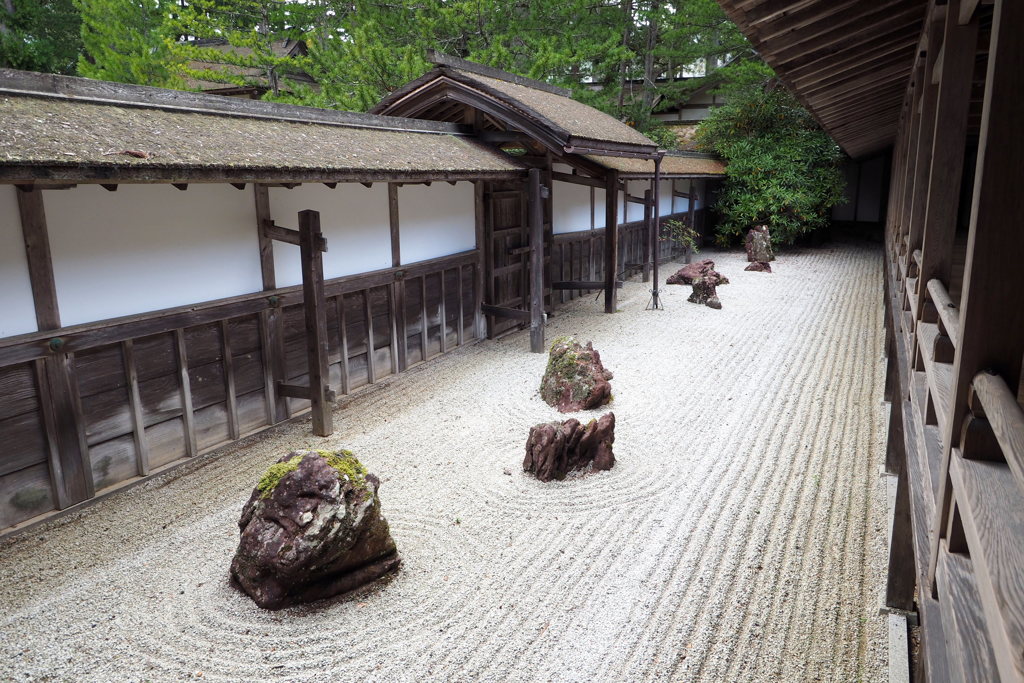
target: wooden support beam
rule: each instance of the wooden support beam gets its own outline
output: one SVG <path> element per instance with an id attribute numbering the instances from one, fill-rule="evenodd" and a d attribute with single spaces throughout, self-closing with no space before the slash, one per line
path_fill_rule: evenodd
<path id="1" fill-rule="evenodd" d="M 617 297 L 615 283 L 617 279 L 618 247 L 618 191 L 619 183 L 618 172 L 614 170 L 609 170 L 606 179 L 606 224 L 604 236 L 605 290 L 604 305 L 605 313 L 615 313 L 617 306 Z"/>
<path id="2" fill-rule="evenodd" d="M 254 196 L 257 221 L 257 229 L 262 280 L 264 292 L 276 289 L 276 279 L 273 248 L 273 241 L 269 233 L 273 228 L 274 224 L 272 218 L 269 202 L 269 190 L 265 184 L 255 183 L 254 188 Z"/>
<path id="3" fill-rule="evenodd" d="M 405 313 L 404 287 L 401 280 L 397 280 L 389 287 L 389 301 L 392 313 L 392 358 L 393 372 L 397 373 L 406 369 L 407 365 L 407 343 Z M 388 193 L 390 236 L 392 259 L 392 267 L 398 268 L 401 264 L 398 186 L 394 183 L 388 183 Z"/>
<path id="4" fill-rule="evenodd" d="M 363 309 L 367 339 L 366 340 L 367 370 L 368 384 L 376 383 L 375 352 L 372 305 L 371 304 L 371 289 L 368 288 L 362 291 L 363 305 Z"/>
<path id="5" fill-rule="evenodd" d="M 179 328 L 174 331 L 175 344 L 176 364 L 179 377 L 179 393 L 182 409 L 182 418 L 185 437 L 185 447 L 187 456 L 192 457 L 198 454 L 197 438 L 196 434 L 189 368 L 184 330 Z"/>
<path id="6" fill-rule="evenodd" d="M 324 291 L 322 253 L 320 246 L 323 242 L 319 213 L 310 209 L 299 212 L 298 219 L 301 238 L 300 249 L 302 272 L 310 398 L 314 433 L 319 436 L 328 436 L 333 433 L 333 415 L 329 397 L 328 340 Z"/>
<path id="7" fill-rule="evenodd" d="M 298 246 L 301 246 L 301 233 L 299 231 L 273 224 L 263 226 L 264 233 L 268 239 L 275 240 Z M 320 235 L 316 246 L 317 251 L 322 252 L 328 251 L 327 240 Z"/>
<path id="8" fill-rule="evenodd" d="M 137 371 L 134 355 L 134 340 L 128 339 L 121 343 L 122 358 L 126 377 L 128 381 L 129 401 L 137 463 L 137 472 L 139 476 L 147 476 L 150 470 L 148 442 L 146 436 Z"/>
<path id="9" fill-rule="evenodd" d="M 42 331 L 61 328 L 55 282 L 42 194 L 38 187 L 29 190 L 16 192 L 17 197 L 30 281 L 38 329 Z"/>
<path id="10" fill-rule="evenodd" d="M 541 169 L 534 168 L 529 170 L 528 191 L 530 242 L 530 327 L 531 351 L 535 353 L 543 353 L 545 349 L 544 310 L 543 292 L 544 286 L 544 225 Z"/>
<path id="11" fill-rule="evenodd" d="M 33 361 L 36 384 L 39 394 L 39 405 L 44 428 L 47 448 L 47 460 L 50 472 L 51 485 L 57 509 L 62 510 L 70 506 L 73 502 L 69 498 L 65 476 L 63 471 L 60 435 L 58 431 L 58 418 L 55 413 L 55 405 L 50 392 L 45 359 L 40 358 Z"/>
<path id="12" fill-rule="evenodd" d="M 484 290 L 485 259 L 490 241 L 485 235 L 486 217 L 486 210 L 484 198 L 485 189 L 483 181 L 475 181 L 474 186 L 474 219 L 476 259 L 474 267 L 474 287 L 475 291 L 474 312 L 474 327 L 476 331 L 476 337 L 480 339 L 488 337 L 486 317 L 484 316 L 481 308 L 484 301 Z"/>
<path id="13" fill-rule="evenodd" d="M 569 174 L 561 172 L 551 171 L 552 180 L 563 182 L 588 186 L 594 188 L 605 188 L 606 184 L 604 180 L 575 174 Z"/>
<path id="14" fill-rule="evenodd" d="M 53 415 L 56 421 L 57 442 L 68 505 L 72 505 L 95 496 L 95 491 L 90 456 L 84 433 L 81 404 L 74 375 L 74 358 L 72 354 L 56 351 L 43 359 L 46 373 L 46 389 L 53 407 Z"/>
<path id="15" fill-rule="evenodd" d="M 221 351 L 222 352 L 225 388 L 227 420 L 229 431 L 229 435 L 232 440 L 237 440 L 240 435 L 237 404 L 236 387 L 233 359 L 229 333 L 228 320 L 223 318 L 220 322 Z"/>
<path id="16" fill-rule="evenodd" d="M 606 282 L 594 281 L 570 280 L 572 281 L 561 281 L 553 282 L 551 286 L 553 290 L 603 290 L 606 286 Z M 621 289 L 623 285 L 623 280 L 616 280 L 615 287 Z"/>
<path id="17" fill-rule="evenodd" d="M 398 186 L 394 183 L 388 183 L 388 199 L 389 213 L 390 237 L 392 260 L 392 267 L 397 267 L 401 266 L 400 241 L 399 207 L 398 190 Z"/>
<path id="18" fill-rule="evenodd" d="M 276 385 L 277 392 L 282 396 L 286 397 L 312 401 L 312 397 L 316 395 L 309 386 L 281 382 Z M 326 400 L 332 402 L 336 400 L 336 392 L 328 388 L 325 391 Z"/>
<path id="19" fill-rule="evenodd" d="M 531 312 L 517 309 L 486 304 L 482 304 L 481 308 L 484 314 L 502 318 L 508 318 L 518 320 L 524 322 L 531 322 Z"/>

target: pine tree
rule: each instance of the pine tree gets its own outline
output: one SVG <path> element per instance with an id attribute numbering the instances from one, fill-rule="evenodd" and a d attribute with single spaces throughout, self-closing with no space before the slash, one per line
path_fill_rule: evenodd
<path id="1" fill-rule="evenodd" d="M 81 34 L 84 51 L 78 62 L 78 73 L 86 77 L 120 82 L 167 87 L 181 87 L 182 81 L 176 76 L 175 59 L 168 47 L 168 28 L 166 20 L 175 4 L 172 0 L 73 0 L 81 13 Z"/>
<path id="2" fill-rule="evenodd" d="M 0 0 L 0 67 L 37 71 L 69 74 L 74 73 L 82 46 L 80 34 L 80 15 L 70 0 Z"/>

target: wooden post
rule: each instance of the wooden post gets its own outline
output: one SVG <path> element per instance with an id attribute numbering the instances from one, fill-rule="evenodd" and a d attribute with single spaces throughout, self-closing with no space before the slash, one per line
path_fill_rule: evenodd
<path id="1" fill-rule="evenodd" d="M 653 281 L 651 309 L 656 310 L 661 308 L 659 287 L 660 283 L 659 278 L 660 244 L 658 237 L 660 233 L 660 189 L 662 156 L 657 156 L 655 160 L 655 165 L 652 215 L 653 215 L 651 239 L 653 246 Z"/>
<path id="2" fill-rule="evenodd" d="M 391 292 L 390 299 L 392 319 L 392 347 L 393 371 L 404 371 L 407 367 L 407 340 L 405 314 L 404 283 L 401 279 L 397 279 L 390 286 Z M 394 183 L 388 183 L 388 192 L 390 232 L 392 259 L 392 268 L 401 267 L 398 185 Z"/>
<path id="3" fill-rule="evenodd" d="M 696 234 L 696 226 L 694 225 L 695 215 L 695 204 L 697 200 L 697 193 L 694 185 L 694 181 L 692 178 L 687 180 L 688 194 L 687 203 L 688 221 L 690 229 Z M 703 234 L 699 235 L 698 236 L 701 247 L 703 244 Z"/>
<path id="4" fill-rule="evenodd" d="M 977 18 L 962 27 L 953 18 L 958 14 L 961 0 L 951 0 L 948 7 L 940 67 L 941 72 L 936 109 L 935 129 L 940 133 L 935 136 L 932 147 L 929 192 L 925 213 L 921 265 L 919 274 L 916 310 L 923 311 L 928 281 L 936 277 L 949 288 L 964 161 L 978 30 Z"/>
<path id="5" fill-rule="evenodd" d="M 644 227 L 642 243 L 643 245 L 643 265 L 642 282 L 650 282 L 652 254 L 657 247 L 652 242 L 652 203 L 653 191 L 649 189 L 644 192 L 644 217 L 643 221 Z"/>
<path id="6" fill-rule="evenodd" d="M 606 177 L 606 222 L 604 240 L 604 259 L 605 299 L 604 303 L 605 313 L 615 313 L 617 306 L 617 293 L 616 289 L 618 253 L 618 172 L 610 169 Z"/>
<path id="7" fill-rule="evenodd" d="M 26 190 L 17 190 L 17 195 L 31 288 L 34 302 L 38 330 L 51 330 L 61 328 L 47 227 L 41 189 L 35 188 Z"/>
<path id="8" fill-rule="evenodd" d="M 325 247 L 320 227 L 319 211 L 305 210 L 298 213 L 302 273 L 309 383 L 309 396 L 311 404 L 314 433 L 319 436 L 327 436 L 333 433 L 333 418 L 331 406 L 328 400 L 328 341 L 323 276 L 323 267 L 321 247 Z M 368 340 L 368 344 L 372 349 L 372 340 Z"/>
<path id="9" fill-rule="evenodd" d="M 277 298 L 273 296 L 264 321 L 265 333 L 260 340 L 267 345 L 265 352 L 265 360 L 268 364 L 271 381 L 267 389 L 267 398 L 269 402 L 269 412 L 272 424 L 289 418 L 288 401 L 276 391 L 278 386 L 286 381 L 285 368 L 283 313 L 280 307 L 276 304 Z M 264 292 L 276 290 L 276 279 L 273 244 L 269 231 L 273 224 L 269 201 L 269 188 L 265 185 L 257 183 L 254 187 L 254 194 L 262 280 Z"/>
<path id="10" fill-rule="evenodd" d="M 531 352 L 542 353 L 545 345 L 544 334 L 544 303 L 543 299 L 544 271 L 544 209 L 541 179 L 541 170 L 535 168 L 529 170 L 529 200 L 530 254 L 530 324 Z"/>

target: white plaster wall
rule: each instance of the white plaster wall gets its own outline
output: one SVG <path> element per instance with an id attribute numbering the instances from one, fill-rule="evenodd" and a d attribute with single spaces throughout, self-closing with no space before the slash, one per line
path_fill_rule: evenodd
<path id="1" fill-rule="evenodd" d="M 552 209 L 553 225 L 553 232 L 557 234 L 589 230 L 591 218 L 590 187 L 583 185 L 554 181 L 553 186 L 553 205 Z"/>
<path id="2" fill-rule="evenodd" d="M 339 184 L 334 190 L 320 183 L 307 183 L 291 189 L 274 187 L 269 190 L 270 213 L 275 223 L 284 227 L 298 229 L 298 212 L 309 209 L 320 212 L 321 230 L 327 242 L 328 250 L 323 256 L 324 275 L 327 279 L 391 267 L 390 226 L 386 183 L 375 183 L 369 188 L 357 183 Z M 274 246 L 275 271 L 278 287 L 294 285 L 302 283 L 299 246 L 275 241 Z M 400 196 L 406 188 L 400 188 Z"/>
<path id="3" fill-rule="evenodd" d="M 472 250 L 476 247 L 475 225 L 474 188 L 472 182 L 460 182 L 454 186 L 435 182 L 431 186 L 419 185 L 405 185 L 398 189 L 400 224 L 400 247 L 402 265 Z"/>
<path id="4" fill-rule="evenodd" d="M 626 202 L 626 209 L 627 212 L 625 222 L 643 221 L 644 209 L 642 204 L 631 202 Z M 645 191 L 650 188 L 650 182 L 645 180 L 632 180 L 627 182 L 627 188 L 631 196 L 643 198 Z"/>
<path id="5" fill-rule="evenodd" d="M 17 205 L 16 188 L 11 185 L 0 185 L 0 293 L 0 338 L 37 331 L 34 307 L 19 213 Z"/>
<path id="6" fill-rule="evenodd" d="M 47 192 L 45 203 L 62 325 L 71 325 L 250 293 L 262 289 L 254 203 L 251 185 L 241 192 L 229 185 L 192 184 L 185 193 L 166 185 L 121 185 L 115 193 L 86 184 L 70 190 Z"/>
<path id="7" fill-rule="evenodd" d="M 594 196 L 594 204 L 595 208 L 594 217 L 594 225 L 595 229 L 600 229 L 606 227 L 606 190 L 595 187 Z"/>
<path id="8" fill-rule="evenodd" d="M 664 216 L 673 213 L 672 180 L 663 180 L 659 185 L 659 215 Z"/>

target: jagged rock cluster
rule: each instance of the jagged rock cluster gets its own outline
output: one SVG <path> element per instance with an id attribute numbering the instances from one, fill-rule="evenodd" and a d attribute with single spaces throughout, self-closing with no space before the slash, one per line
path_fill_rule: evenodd
<path id="1" fill-rule="evenodd" d="M 534 474 L 541 481 L 546 482 L 555 479 L 563 479 L 569 472 L 590 467 L 594 470 L 607 470 L 613 468 L 615 461 L 613 450 L 615 417 L 613 413 L 608 413 L 584 425 L 574 418 L 562 422 L 542 423 L 531 428 L 527 443 L 523 469 Z"/>
<path id="2" fill-rule="evenodd" d="M 571 337 L 562 337 L 555 340 L 551 346 L 547 367 L 541 381 L 540 392 L 544 401 L 564 413 L 595 408 L 609 401 L 611 397 L 611 387 L 609 382 L 613 377 L 612 373 L 603 367 L 599 354 L 589 341 L 585 347 Z"/>
<path id="3" fill-rule="evenodd" d="M 231 566 L 231 579 L 262 608 L 275 610 L 348 592 L 373 581 L 398 568 L 400 560 L 386 520 L 382 515 L 378 495 L 379 481 L 348 451 L 295 451 L 283 457 L 266 471 L 244 507 L 239 523 L 241 538 Z"/>

